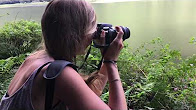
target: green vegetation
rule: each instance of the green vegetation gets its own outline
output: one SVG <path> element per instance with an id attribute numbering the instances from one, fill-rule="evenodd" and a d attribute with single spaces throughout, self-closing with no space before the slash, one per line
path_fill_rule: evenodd
<path id="1" fill-rule="evenodd" d="M 118 66 L 120 73 L 127 101 L 129 108 L 136 109 L 155 109 L 182 110 L 186 109 L 188 110 L 192 110 L 196 109 L 196 55 L 193 55 L 186 58 L 182 58 L 180 51 L 171 49 L 169 44 L 163 42 L 162 38 L 157 38 L 149 42 L 143 44 L 134 51 L 129 48 L 128 44 L 125 44 L 125 46 L 121 53 L 118 63 Z M 95 49 L 93 49 L 87 62 L 87 65 L 84 66 L 84 70 L 81 72 L 88 72 L 90 73 L 96 70 L 98 64 L 101 57 L 100 53 Z M 108 102 L 109 93 L 107 87 L 101 97 L 103 101 Z M 195 38 L 191 38 L 190 43 L 194 44 L 196 42 L 193 42 Z"/>
<path id="2" fill-rule="evenodd" d="M 28 52 L 30 52 L 35 49 L 36 49 L 38 44 L 40 44 L 41 38 L 41 26 L 37 23 L 32 21 L 28 21 L 20 20 L 21 21 L 7 23 L 4 27 L 0 29 L 0 48 L 1 46 L 0 53 L 0 59 L 4 59 L 9 57 L 16 56 L 20 54 L 24 54 Z"/>
<path id="3" fill-rule="evenodd" d="M 182 110 L 186 109 L 188 110 L 192 110 L 196 109 L 196 55 L 193 55 L 186 58 L 182 58 L 180 51 L 171 49 L 169 44 L 163 42 L 162 38 L 157 38 L 149 42 L 143 44 L 135 50 L 130 49 L 130 47 L 126 43 L 123 49 L 119 58 L 118 65 L 128 105 L 129 108 L 136 109 L 144 109 L 149 110 L 153 109 L 160 110 L 158 109 L 175 110 Z M 27 51 L 22 51 L 22 55 L 14 54 L 19 56 L 12 57 L 5 59 L 0 59 L 0 99 L 6 91 L 9 83 L 19 65 L 22 63 L 27 55 L 29 55 L 25 53 L 33 51 L 30 49 Z M 82 72 L 89 73 L 95 71 L 101 57 L 100 53 L 98 49 L 92 48 L 91 53 L 82 71 Z M 107 103 L 109 95 L 107 85 L 101 97 L 102 100 Z M 84 56 L 79 56 L 77 59 L 77 63 L 80 64 L 83 60 Z M 40 27 L 34 34 L 41 37 L 41 32 Z M 193 36 L 190 41 L 194 47 L 195 45 L 195 39 Z M 3 30 L 0 30 L 0 35 L 2 35 Z M 15 36 L 16 40 L 18 37 L 20 40 L 20 33 L 19 37 Z M 19 48 L 15 46 L 16 50 Z M 29 40 L 24 42 L 30 42 Z"/>
<path id="4" fill-rule="evenodd" d="M 124 86 L 125 86 L 127 95 L 127 99 L 131 107 L 135 109 L 139 109 L 143 108 L 150 109 L 148 108 L 163 109 L 175 109 L 179 110 L 186 109 L 191 109 L 196 108 L 196 55 L 191 56 L 185 59 L 182 58 L 179 51 L 170 49 L 170 45 L 165 43 L 159 38 L 158 38 L 148 43 L 145 43 L 134 52 L 129 52 L 125 49 L 121 58 L 119 64 L 121 74 Z"/>
<path id="5" fill-rule="evenodd" d="M 7 59 L 1 59 L 0 62 L 0 98 L 2 98 L 2 97 L 5 93 L 8 87 L 11 80 L 19 66 L 21 65 L 27 55 L 28 54 L 22 54 L 20 55 L 15 57 L 11 57 Z"/>

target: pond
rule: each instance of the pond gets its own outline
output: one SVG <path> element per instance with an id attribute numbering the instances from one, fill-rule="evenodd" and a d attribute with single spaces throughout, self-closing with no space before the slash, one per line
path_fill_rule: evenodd
<path id="1" fill-rule="evenodd" d="M 171 43 L 171 47 L 175 49 L 181 50 L 183 56 L 188 56 L 196 53 L 196 46 L 189 44 L 190 37 L 196 37 L 196 0 L 138 0 L 132 1 L 108 3 L 93 3 L 93 5 L 97 14 L 98 22 L 105 23 L 110 23 L 114 25 L 120 25 L 125 26 L 130 28 L 131 32 L 131 38 L 126 41 L 134 49 L 138 47 L 143 42 L 152 40 L 154 38 L 158 37 L 162 37 L 165 42 Z M 43 14 L 45 7 L 47 3 L 30 3 L 32 4 L 12 5 L 4 5 L 0 6 L 0 27 L 2 27 L 6 22 L 11 21 L 22 19 L 30 20 L 34 20 L 40 22 L 42 14 Z"/>

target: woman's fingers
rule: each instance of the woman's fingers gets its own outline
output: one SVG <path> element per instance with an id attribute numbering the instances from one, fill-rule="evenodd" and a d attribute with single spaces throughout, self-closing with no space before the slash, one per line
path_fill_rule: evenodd
<path id="1" fill-rule="evenodd" d="M 117 26 L 115 28 L 118 34 L 117 34 L 116 38 L 120 40 L 121 39 L 123 38 L 124 33 L 121 27 Z"/>
<path id="2" fill-rule="evenodd" d="M 105 33 L 103 29 L 100 36 L 100 43 L 103 47 L 105 44 Z"/>
<path id="3" fill-rule="evenodd" d="M 99 45 L 104 46 L 105 46 L 105 31 L 103 29 L 100 35 L 99 44 Z M 104 48 L 100 48 L 100 50 L 103 56 L 104 50 Z"/>
<path id="4" fill-rule="evenodd" d="M 123 47 L 123 38 L 122 40 L 124 33 L 121 27 L 117 26 L 115 28 L 117 32 L 117 35 L 113 42 L 116 46 L 117 45 L 118 48 L 122 49 Z"/>
<path id="5" fill-rule="evenodd" d="M 112 42 L 108 49 L 107 48 L 106 56 L 105 54 L 104 59 L 109 60 L 117 60 L 120 52 L 123 47 L 123 39 L 122 38 L 124 33 L 122 29 L 123 28 L 116 26 L 118 27 L 115 27 L 117 32 L 117 36 L 116 37 Z"/>

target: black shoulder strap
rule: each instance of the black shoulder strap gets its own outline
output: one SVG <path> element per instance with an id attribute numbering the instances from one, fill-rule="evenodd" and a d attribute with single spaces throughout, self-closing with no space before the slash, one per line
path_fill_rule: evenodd
<path id="1" fill-rule="evenodd" d="M 43 76 L 46 80 L 46 87 L 45 102 L 45 110 L 52 110 L 53 97 L 54 93 L 55 85 L 55 79 L 62 71 L 66 66 L 70 66 L 77 71 L 77 69 L 75 65 L 70 62 L 63 60 L 55 60 L 55 61 L 51 63 L 48 67 L 46 71 L 43 75 Z"/>

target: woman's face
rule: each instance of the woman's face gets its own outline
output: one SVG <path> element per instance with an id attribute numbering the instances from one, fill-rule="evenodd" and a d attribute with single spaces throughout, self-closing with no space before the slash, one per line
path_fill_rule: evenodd
<path id="1" fill-rule="evenodd" d="M 96 31 L 96 28 L 97 26 L 95 22 L 94 25 L 93 23 L 90 27 L 89 25 L 89 30 L 85 36 L 84 38 L 85 38 L 83 42 L 83 46 L 80 47 L 84 47 L 78 51 L 77 54 L 79 55 L 87 53 L 85 51 L 87 48 L 91 43 L 93 39 L 95 31 Z"/>
<path id="2" fill-rule="evenodd" d="M 86 43 L 87 41 L 86 46 L 85 48 L 87 48 L 91 43 L 93 39 L 95 31 L 96 31 L 96 25 L 94 26 L 93 27 L 90 31 L 86 36 L 87 40 Z"/>

